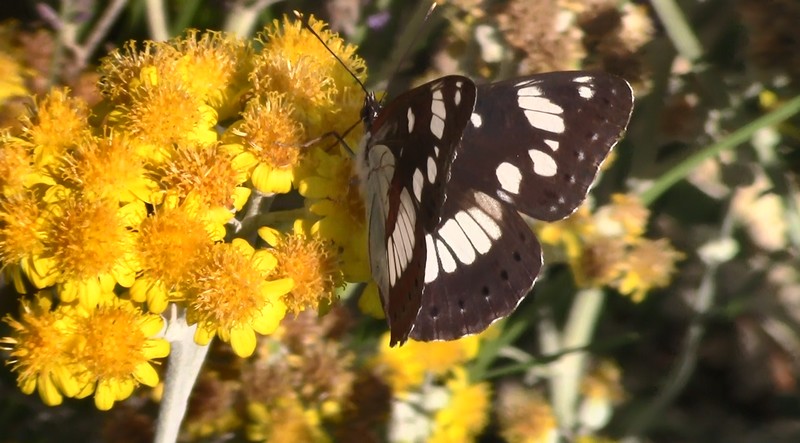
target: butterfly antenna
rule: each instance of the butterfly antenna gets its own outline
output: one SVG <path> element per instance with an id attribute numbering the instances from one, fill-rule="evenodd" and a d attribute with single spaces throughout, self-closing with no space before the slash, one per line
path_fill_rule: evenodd
<path id="1" fill-rule="evenodd" d="M 380 103 L 383 104 L 391 88 L 390 88 L 392 80 L 390 79 L 395 79 L 403 63 L 407 58 L 410 52 L 416 45 L 423 33 L 423 25 L 427 23 L 430 17 L 438 5 L 437 1 L 433 1 L 427 10 L 422 21 L 412 34 L 411 39 L 407 44 L 403 44 L 403 51 L 394 66 L 389 77 L 390 83 L 381 97 Z M 414 18 L 418 19 L 419 12 L 414 12 Z"/>
<path id="2" fill-rule="evenodd" d="M 296 10 L 293 10 L 293 13 L 296 17 L 307 30 L 318 39 L 325 48 L 339 63 L 352 77 L 366 94 L 370 94 L 369 93 L 364 84 L 336 53 L 334 53 L 321 37 L 310 25 L 308 21 L 304 19 L 303 14 Z"/>

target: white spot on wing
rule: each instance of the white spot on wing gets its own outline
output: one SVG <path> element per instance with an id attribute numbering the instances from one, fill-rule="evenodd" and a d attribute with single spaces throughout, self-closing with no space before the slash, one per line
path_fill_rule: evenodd
<path id="1" fill-rule="evenodd" d="M 431 104 L 431 110 L 433 114 L 443 119 L 447 118 L 446 117 L 446 109 L 443 101 L 439 100 L 433 100 Z M 436 91 L 439 92 L 441 91 Z"/>
<path id="2" fill-rule="evenodd" d="M 560 116 L 536 111 L 526 110 L 524 113 L 530 125 L 544 131 L 559 134 L 563 133 L 565 129 L 564 121 Z"/>
<path id="3" fill-rule="evenodd" d="M 428 157 L 427 166 L 427 177 L 429 182 L 432 183 L 435 181 L 437 174 L 437 170 L 436 163 L 433 157 Z"/>
<path id="4" fill-rule="evenodd" d="M 441 140 L 443 136 L 444 126 L 444 120 L 438 116 L 434 114 L 431 119 L 430 125 L 430 129 L 434 136 Z"/>
<path id="5" fill-rule="evenodd" d="M 470 118 L 471 122 L 475 128 L 480 128 L 482 125 L 482 118 L 479 114 L 475 113 L 472 113 Z"/>
<path id="6" fill-rule="evenodd" d="M 412 133 L 413 131 L 414 126 L 415 122 L 415 116 L 411 108 L 409 108 L 407 112 L 408 129 L 408 133 Z"/>
<path id="7" fill-rule="evenodd" d="M 518 89 L 518 96 L 542 96 L 543 94 L 540 88 L 535 86 L 530 86 L 526 87 Z M 528 85 L 528 82 L 523 82 L 517 85 L 518 86 Z"/>
<path id="8" fill-rule="evenodd" d="M 474 262 L 476 255 L 471 243 L 455 219 L 448 219 L 442 226 L 438 232 L 440 236 L 450 248 L 459 260 L 464 264 L 468 265 Z"/>
<path id="9" fill-rule="evenodd" d="M 540 82 L 539 80 L 535 80 L 527 79 L 529 80 L 524 80 L 519 82 L 514 85 L 517 88 L 539 84 Z"/>
<path id="10" fill-rule="evenodd" d="M 532 126 L 542 130 L 554 133 L 562 133 L 564 130 L 564 121 L 560 116 L 563 112 L 563 108 L 544 97 L 541 88 L 534 86 L 528 86 L 518 90 L 518 104 L 520 108 L 524 110 L 524 114 Z"/>
<path id="11" fill-rule="evenodd" d="M 500 184 L 503 189 L 513 194 L 518 194 L 521 180 L 522 177 L 519 168 L 508 162 L 502 162 L 496 169 L 495 173 Z"/>
<path id="12" fill-rule="evenodd" d="M 401 259 L 402 247 L 398 246 L 396 242 L 393 241 L 391 245 L 391 250 L 394 255 L 394 270 L 391 272 L 394 272 L 394 276 L 392 278 L 393 281 L 397 281 L 402 273 Z"/>
<path id="13" fill-rule="evenodd" d="M 413 176 L 413 183 L 412 183 L 414 195 L 417 201 L 421 203 L 421 197 L 424 180 L 423 174 L 419 169 L 415 169 Z"/>
<path id="14" fill-rule="evenodd" d="M 439 263 L 434 241 L 430 234 L 426 236 L 426 263 L 424 281 L 426 284 L 432 282 L 437 278 L 439 270 Z"/>
<path id="15" fill-rule="evenodd" d="M 518 104 L 521 108 L 533 111 L 542 112 L 552 114 L 562 114 L 564 109 L 547 98 L 535 96 L 527 96 L 520 94 L 518 98 Z"/>
<path id="16" fill-rule="evenodd" d="M 432 97 L 431 108 L 432 116 L 430 124 L 430 130 L 437 138 L 442 139 L 445 125 L 446 113 L 446 109 L 443 100 L 442 90 L 438 89 L 433 92 Z"/>
<path id="17" fill-rule="evenodd" d="M 514 204 L 514 200 L 512 196 L 502 189 L 497 189 L 495 194 L 498 199 L 502 201 L 513 205 Z"/>
<path id="18" fill-rule="evenodd" d="M 446 273 L 452 273 L 456 268 L 456 264 L 455 260 L 445 245 L 442 241 L 437 239 L 436 242 L 436 251 L 442 265 L 442 270 Z"/>
<path id="19" fill-rule="evenodd" d="M 594 91 L 593 89 L 586 86 L 582 86 L 578 88 L 578 92 L 580 96 L 581 97 L 585 99 L 591 99 L 594 95 Z"/>
<path id="20" fill-rule="evenodd" d="M 398 216 L 396 220 L 395 229 L 393 233 L 393 238 L 400 254 L 400 268 L 401 272 L 405 270 L 412 257 L 413 251 L 413 225 L 412 225 L 408 214 L 402 204 L 401 205 L 398 211 Z"/>
<path id="21" fill-rule="evenodd" d="M 394 286 L 397 276 L 396 266 L 395 259 L 395 253 L 394 244 L 391 237 L 387 242 L 387 252 L 389 268 L 389 277 L 390 285 Z"/>
<path id="22" fill-rule="evenodd" d="M 466 211 L 472 218 L 492 240 L 497 240 L 503 235 L 498 224 L 485 212 L 480 207 L 472 207 Z"/>
<path id="23" fill-rule="evenodd" d="M 491 241 L 477 222 L 465 211 L 459 211 L 454 217 L 461 227 L 469 239 L 475 249 L 481 254 L 487 253 L 491 248 Z"/>
<path id="24" fill-rule="evenodd" d="M 582 77 L 577 77 L 572 80 L 576 83 L 589 83 L 592 81 L 592 77 L 590 76 L 580 76 Z"/>
<path id="25" fill-rule="evenodd" d="M 455 105 L 459 105 L 461 101 L 461 93 L 460 89 L 457 89 L 455 92 L 454 99 Z"/>
<path id="26" fill-rule="evenodd" d="M 555 140 L 545 139 L 544 142 L 547 146 L 551 148 L 551 150 L 555 152 L 559 149 L 559 142 Z"/>
<path id="27" fill-rule="evenodd" d="M 415 239 L 414 230 L 416 215 L 411 197 L 407 188 L 403 188 L 400 195 L 400 202 L 392 234 L 387 241 L 387 253 L 389 258 L 390 270 L 390 284 L 393 286 L 395 282 L 406 269 L 413 257 Z"/>
<path id="28" fill-rule="evenodd" d="M 535 149 L 530 149 L 528 152 L 533 163 L 534 171 L 538 175 L 546 177 L 554 176 L 557 172 L 557 165 L 553 157 L 546 153 Z"/>
<path id="29" fill-rule="evenodd" d="M 499 203 L 494 199 L 490 197 L 486 194 L 479 191 L 474 191 L 474 197 L 479 206 L 491 217 L 496 220 L 502 220 L 502 209 Z"/>

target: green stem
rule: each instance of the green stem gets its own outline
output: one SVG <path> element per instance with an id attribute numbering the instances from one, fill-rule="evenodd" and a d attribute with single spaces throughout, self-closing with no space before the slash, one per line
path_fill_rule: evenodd
<path id="1" fill-rule="evenodd" d="M 243 38 L 252 35 L 260 17 L 264 10 L 279 0 L 258 0 L 253 2 L 242 1 L 234 2 L 231 11 L 227 16 L 223 28 L 223 31 L 233 33 Z"/>
<path id="2" fill-rule="evenodd" d="M 697 38 L 688 23 L 683 13 L 674 0 L 652 0 L 651 4 L 663 24 L 668 35 L 679 53 L 691 62 L 696 62 L 702 57 L 702 48 Z"/>
<path id="3" fill-rule="evenodd" d="M 559 423 L 559 427 L 563 429 L 573 429 L 576 424 L 576 413 L 580 386 L 585 374 L 589 354 L 584 351 L 565 354 L 551 366 L 550 383 L 553 407 Z M 591 342 L 593 333 L 601 313 L 605 298 L 602 290 L 597 288 L 591 288 L 578 291 L 571 307 L 568 319 L 563 332 L 560 349 L 573 349 L 587 347 Z"/>
<path id="4" fill-rule="evenodd" d="M 164 391 L 161 402 L 156 427 L 155 443 L 173 443 L 177 441 L 181 424 L 185 415 L 190 394 L 209 349 L 209 345 L 201 346 L 196 344 L 193 337 L 197 325 L 190 326 L 186 323 L 185 312 L 172 303 L 169 308 L 171 313 L 165 334 L 165 338 L 169 341 L 171 346 L 167 369 L 164 382 Z"/>
<path id="5" fill-rule="evenodd" d="M 800 112 L 800 96 L 797 96 L 779 108 L 757 119 L 735 131 L 724 139 L 706 148 L 687 158 L 660 177 L 653 184 L 650 188 L 643 192 L 640 196 L 645 205 L 650 205 L 673 185 L 684 178 L 702 162 L 717 155 L 723 151 L 733 148 L 750 139 L 755 132 L 762 128 L 776 125 Z"/>
<path id="6" fill-rule="evenodd" d="M 694 313 L 677 360 L 661 389 L 652 400 L 630 420 L 627 435 L 632 436 L 639 436 L 648 429 L 655 419 L 663 413 L 665 408 L 673 402 L 687 384 L 696 366 L 700 345 L 706 329 L 705 318 L 708 312 L 712 308 L 716 293 L 716 286 L 717 270 L 724 260 L 718 260 L 709 262 L 696 293 Z M 725 239 L 731 236 L 736 225 L 733 213 L 730 209 L 721 225 L 719 239 Z"/>
<path id="7" fill-rule="evenodd" d="M 170 37 L 168 29 L 166 13 L 166 6 L 163 0 L 146 0 L 146 12 L 148 25 L 152 40 L 157 41 L 167 41 Z"/>

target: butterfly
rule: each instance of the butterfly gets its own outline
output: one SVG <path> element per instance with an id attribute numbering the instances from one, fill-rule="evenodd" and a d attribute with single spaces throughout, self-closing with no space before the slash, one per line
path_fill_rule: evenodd
<path id="1" fill-rule="evenodd" d="M 478 86 L 466 76 L 448 75 L 410 90 L 382 106 L 373 93 L 367 93 L 361 117 L 365 130 L 356 163 L 366 210 L 370 264 L 391 332 L 390 345 L 402 344 L 409 338 L 421 341 L 450 340 L 483 331 L 494 322 L 511 314 L 532 288 L 542 265 L 541 245 L 520 213 L 544 221 L 555 221 L 570 215 L 583 202 L 603 160 L 624 134 L 633 109 L 633 92 L 627 81 L 607 73 L 576 71 L 543 73 Z"/>

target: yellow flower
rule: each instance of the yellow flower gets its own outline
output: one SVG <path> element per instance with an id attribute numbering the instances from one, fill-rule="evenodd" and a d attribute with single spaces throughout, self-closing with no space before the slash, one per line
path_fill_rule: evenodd
<path id="1" fill-rule="evenodd" d="M 126 44 L 123 49 L 114 51 L 103 60 L 99 70 L 103 77 L 100 90 L 115 104 L 130 103 L 142 90 L 155 85 L 179 86 L 218 111 L 222 118 L 230 116 L 247 86 L 247 75 L 252 68 L 250 64 L 252 49 L 248 43 L 232 35 L 210 32 L 200 34 L 195 30 L 188 30 L 185 35 L 166 42 L 146 41 L 140 49 L 134 41 Z"/>
<path id="2" fill-rule="evenodd" d="M 284 302 L 289 310 L 296 314 L 308 308 L 316 308 L 322 303 L 331 304 L 335 295 L 335 289 L 343 283 L 336 256 L 329 243 L 314 236 L 306 235 L 303 230 L 301 220 L 294 224 L 294 232 L 286 235 L 280 235 L 276 230 L 269 228 L 259 228 L 259 235 L 266 241 L 273 246 L 272 253 L 277 260 L 277 266 L 274 272 L 274 276 L 282 278 L 291 278 L 294 282 L 293 290 L 283 297 Z"/>
<path id="3" fill-rule="evenodd" d="M 551 223 L 541 223 L 536 225 L 538 237 L 543 245 L 549 245 L 560 248 L 563 248 L 567 259 L 574 260 L 578 258 L 582 253 L 583 238 L 593 235 L 596 229 L 588 204 L 583 204 L 571 215 L 566 219 Z M 551 258 L 550 262 L 554 262 Z"/>
<path id="4" fill-rule="evenodd" d="M 141 302 L 147 301 L 150 312 L 161 313 L 167 306 L 168 301 L 182 298 L 182 290 L 191 279 L 199 260 L 209 255 L 213 242 L 223 240 L 216 232 L 209 232 L 208 224 L 197 218 L 180 208 L 161 208 L 152 216 L 143 221 L 139 229 L 138 244 L 142 274 L 134 283 L 130 290 L 131 297 L 134 301 Z"/>
<path id="5" fill-rule="evenodd" d="M 266 250 L 255 251 L 245 240 L 234 239 L 232 243 L 215 244 L 208 256 L 201 258 L 192 283 L 188 285 L 186 292 L 187 322 L 198 325 L 194 340 L 201 345 L 206 345 L 216 334 L 224 341 L 230 341 L 235 353 L 243 357 L 251 355 L 255 349 L 256 341 L 255 332 L 267 336 L 275 331 L 287 309 L 281 298 L 293 288 L 293 281 L 287 278 L 267 280 L 277 265 L 275 257 Z"/>
<path id="6" fill-rule="evenodd" d="M 119 106 L 108 115 L 109 123 L 115 131 L 127 134 L 135 144 L 137 153 L 156 162 L 160 161 L 164 155 L 163 149 L 176 144 L 208 146 L 214 144 L 218 138 L 215 127 L 219 119 L 216 111 L 181 85 L 159 84 L 157 78 L 144 80 L 143 84 L 154 83 L 137 94 L 131 102 Z"/>
<path id="7" fill-rule="evenodd" d="M 346 281 L 365 281 L 370 279 L 370 274 L 367 253 L 367 234 L 364 205 L 353 171 L 351 159 L 347 156 L 326 153 L 320 149 L 314 149 L 304 167 L 297 185 L 299 193 L 305 197 L 310 212 L 320 218 L 312 225 L 311 231 L 323 238 L 332 240 L 341 249 L 342 269 Z"/>
<path id="8" fill-rule="evenodd" d="M 43 241 L 47 234 L 47 230 L 45 220 L 42 216 L 41 203 L 32 192 L 23 192 L 7 198 L 0 198 L 0 264 L 12 277 L 18 292 L 25 293 L 21 270 L 35 286 L 42 289 L 55 283 L 57 275 L 48 271 L 52 266 L 52 261 L 42 257 L 44 250 Z"/>
<path id="9" fill-rule="evenodd" d="M 264 193 L 286 193 L 290 191 L 294 175 L 293 171 L 301 158 L 301 145 L 306 139 L 302 124 L 296 120 L 294 107 L 286 102 L 285 95 L 277 92 L 269 92 L 263 98 L 263 102 L 257 98 L 250 100 L 242 116 L 242 120 L 231 126 L 223 139 L 228 143 L 235 143 L 243 147 L 236 157 L 235 162 L 248 170 L 252 170 L 252 181 L 255 188 Z"/>
<path id="10" fill-rule="evenodd" d="M 497 413 L 501 436 L 509 443 L 558 443 L 559 435 L 556 419 L 550 406 L 540 394 L 518 386 L 507 385 L 498 392 L 498 400 Z"/>
<path id="11" fill-rule="evenodd" d="M 89 137 L 82 140 L 74 140 L 76 146 L 54 160 L 47 168 L 52 181 L 72 191 L 78 191 L 85 199 L 116 199 L 123 204 L 135 201 L 150 202 L 151 196 L 158 185 L 146 176 L 143 161 L 134 151 L 125 136 L 110 133 L 103 137 Z"/>
<path id="12" fill-rule="evenodd" d="M 379 319 L 384 319 L 385 315 L 379 293 L 377 285 L 374 281 L 367 282 L 367 284 L 358 301 L 359 310 L 363 313 Z"/>
<path id="13" fill-rule="evenodd" d="M 608 237 L 623 237 L 627 243 L 633 243 L 644 234 L 645 228 L 650 215 L 648 210 L 636 196 L 627 194 L 615 194 L 611 196 L 612 202 L 598 209 L 594 217 L 597 230 L 604 235 Z"/>
<path id="14" fill-rule="evenodd" d="M 262 95 L 269 91 L 285 92 L 287 99 L 299 112 L 299 116 L 310 138 L 332 131 L 342 134 L 351 126 L 359 121 L 359 115 L 363 102 L 363 92 L 347 71 L 353 72 L 363 82 L 366 77 L 365 62 L 355 54 L 355 46 L 346 44 L 339 36 L 326 29 L 324 23 L 310 16 L 308 23 L 320 36 L 324 43 L 320 42 L 297 21 L 285 18 L 281 24 L 277 19 L 258 36 L 264 46 L 262 53 L 255 58 L 255 67 L 250 77 L 257 94 Z M 326 46 L 346 65 L 346 69 L 327 51 Z"/>
<path id="15" fill-rule="evenodd" d="M 240 99 L 249 89 L 247 77 L 252 68 L 252 49 L 249 43 L 233 35 L 214 32 L 203 32 L 198 36 L 198 30 L 187 30 L 186 36 L 174 39 L 169 43 L 174 46 L 179 57 L 174 61 L 175 71 L 181 76 L 181 80 L 194 95 L 203 98 L 205 102 L 215 108 L 223 119 L 233 114 L 234 110 L 239 108 Z"/>
<path id="16" fill-rule="evenodd" d="M 426 375 L 443 376 L 447 374 L 455 367 L 472 359 L 477 355 L 482 334 L 469 336 L 453 341 L 424 342 L 408 341 L 403 347 L 395 348 L 389 348 L 389 333 L 387 332 L 379 340 L 380 344 L 379 353 L 376 359 L 376 364 L 387 372 L 385 377 L 395 392 L 403 392 L 421 384 L 425 379 Z"/>
<path id="17" fill-rule="evenodd" d="M 151 362 L 153 359 L 166 357 L 169 352 L 169 345 L 166 340 L 154 337 L 161 331 L 163 324 L 161 316 L 144 313 L 131 302 L 112 296 L 95 309 L 79 309 L 75 319 L 75 324 L 79 339 L 75 355 L 94 393 L 95 405 L 99 410 L 109 410 L 116 401 L 120 401 L 130 396 L 137 385 L 142 384 L 153 387 L 158 383 L 159 377 Z"/>
<path id="18" fill-rule="evenodd" d="M 593 216 L 584 204 L 571 217 L 558 222 L 540 225 L 538 229 L 539 237 L 543 244 L 563 248 L 578 285 L 584 287 L 597 287 L 607 285 L 615 287 L 622 293 L 631 296 L 634 301 L 641 301 L 650 289 L 667 285 L 674 270 L 674 263 L 684 256 L 672 248 L 667 240 L 652 241 L 642 237 L 646 228 L 649 212 L 634 195 L 614 194 L 611 203 L 599 208 Z"/>
<path id="19" fill-rule="evenodd" d="M 28 93 L 25 83 L 25 69 L 20 64 L 17 59 L 13 56 L 4 52 L 0 52 L 0 104 L 13 97 L 27 95 Z"/>
<path id="20" fill-rule="evenodd" d="M 597 366 L 583 381 L 581 389 L 583 396 L 578 413 L 581 426 L 593 431 L 601 429 L 607 425 L 613 413 L 613 407 L 625 397 L 621 383 L 621 370 L 615 363 L 606 360 L 600 362 Z"/>
<path id="21" fill-rule="evenodd" d="M 593 235 L 583 239 L 582 250 L 576 255 L 569 257 L 569 263 L 573 271 L 576 284 L 581 287 L 597 287 L 612 284 L 618 279 L 622 272 L 623 262 L 627 252 L 627 245 L 622 237 L 608 237 L 600 235 Z"/>
<path id="22" fill-rule="evenodd" d="M 32 144 L 16 137 L 11 136 L 7 130 L 2 130 L 0 133 L 0 195 L 10 197 L 26 191 L 24 189 L 39 180 L 32 164 Z"/>
<path id="23" fill-rule="evenodd" d="M 628 254 L 624 262 L 624 275 L 618 286 L 620 292 L 630 296 L 634 302 L 640 302 L 648 291 L 653 288 L 664 287 L 669 284 L 671 278 L 675 271 L 675 262 L 684 258 L 683 254 L 675 250 L 666 239 L 652 240 L 645 239 L 636 244 Z"/>
<path id="24" fill-rule="evenodd" d="M 37 271 L 44 275 L 55 274 L 57 282 L 61 285 L 59 296 L 65 303 L 78 299 L 86 308 L 96 305 L 102 296 L 110 294 L 116 283 L 128 288 L 133 284 L 139 265 L 136 256 L 136 238 L 130 227 L 136 227 L 146 215 L 144 205 L 132 203 L 120 208 L 115 202 L 99 201 L 89 201 L 70 197 L 48 207 L 47 220 L 47 229 L 44 235 L 42 256 L 49 260 L 50 269 Z"/>
<path id="25" fill-rule="evenodd" d="M 37 103 L 35 117 L 23 117 L 23 124 L 24 138 L 34 145 L 34 163 L 40 167 L 45 166 L 59 158 L 78 140 L 85 139 L 91 135 L 91 130 L 88 123 L 88 105 L 83 101 L 77 98 L 70 98 L 68 89 L 54 89 L 44 99 Z"/>
<path id="26" fill-rule="evenodd" d="M 324 433 L 318 413 L 312 409 L 307 409 L 294 397 L 288 396 L 282 398 L 270 405 L 266 405 L 258 403 L 250 403 L 246 409 L 251 422 L 246 429 L 247 439 L 253 441 L 267 441 L 271 443 L 292 443 L 297 442 L 320 443 L 327 443 L 332 440 Z"/>
<path id="27" fill-rule="evenodd" d="M 18 321 L 8 316 L 3 320 L 12 328 L 12 336 L 0 339 L 0 341 L 9 352 L 12 371 L 17 372 L 17 383 L 23 393 L 30 394 L 37 390 L 44 403 L 50 406 L 61 404 L 64 395 L 71 397 L 79 395 L 86 383 L 80 379 L 81 372 L 76 361 L 73 357 L 74 341 L 77 330 L 73 319 L 61 310 L 53 311 L 49 292 L 43 292 L 36 295 L 32 303 L 23 299 L 21 319 Z"/>
<path id="28" fill-rule="evenodd" d="M 433 433 L 428 440 L 429 443 L 456 443 L 474 441 L 487 425 L 490 403 L 490 388 L 488 383 L 482 383 L 472 384 L 468 381 L 466 373 L 462 368 L 456 368 L 454 377 L 447 382 L 447 387 L 451 393 L 447 405 L 435 413 Z"/>
<path id="29" fill-rule="evenodd" d="M 162 203 L 168 207 L 181 207 L 210 223 L 209 230 L 224 233 L 223 225 L 233 217 L 233 211 L 242 209 L 250 194 L 250 190 L 242 185 L 247 179 L 247 170 L 235 162 L 229 148 L 215 143 L 211 145 L 181 145 L 169 150 L 163 162 L 153 168 L 152 176 L 162 186 L 161 195 L 156 198 L 156 203 Z"/>

